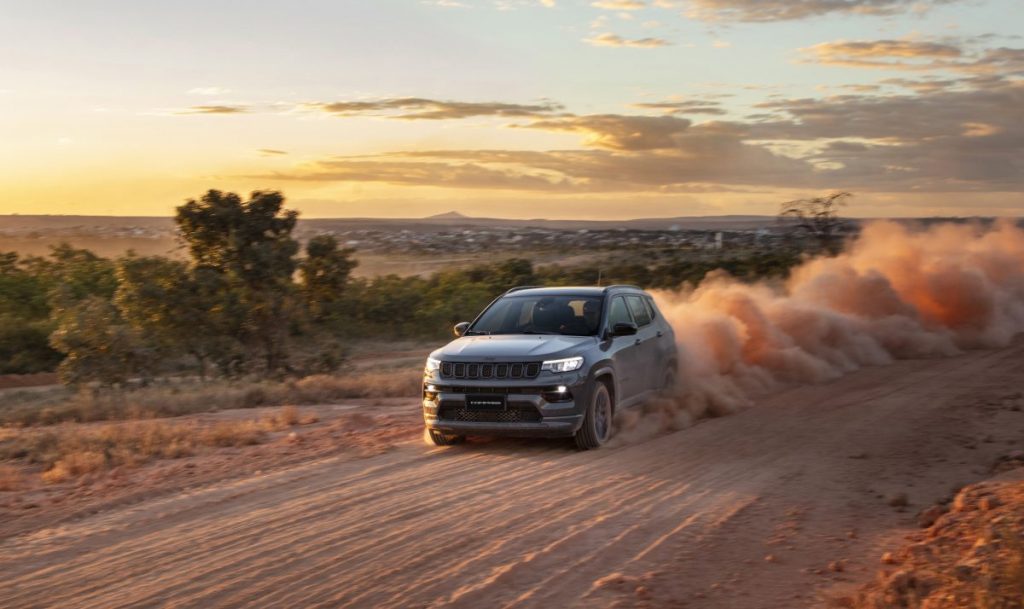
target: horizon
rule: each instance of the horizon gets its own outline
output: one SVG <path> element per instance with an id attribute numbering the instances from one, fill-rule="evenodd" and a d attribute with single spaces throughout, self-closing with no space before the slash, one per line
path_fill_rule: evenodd
<path id="1" fill-rule="evenodd" d="M 734 0 L 387 0 L 370 4 L 312 1 L 298 10 L 271 0 L 247 7 L 244 29 L 231 8 L 188 0 L 170 7 L 105 0 L 64 6 L 50 1 L 10 7 L 0 28 L 0 48 L 10 60 L 0 67 L 5 196 L 0 213 L 158 217 L 211 188 L 226 191 L 281 190 L 306 218 L 422 218 L 455 209 L 473 217 L 619 220 L 630 218 L 772 215 L 781 202 L 842 190 L 855 193 L 849 217 L 1019 217 L 1024 207 L 1024 15 L 1013 0 L 803 0 L 799 2 Z"/>

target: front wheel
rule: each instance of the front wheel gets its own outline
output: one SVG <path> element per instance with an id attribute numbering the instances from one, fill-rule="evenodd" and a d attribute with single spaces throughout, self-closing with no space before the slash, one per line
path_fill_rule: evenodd
<path id="1" fill-rule="evenodd" d="M 439 431 L 432 429 L 427 429 L 430 442 L 437 446 L 447 446 L 459 444 L 465 441 L 465 436 L 450 434 L 445 434 Z"/>
<path id="2" fill-rule="evenodd" d="M 574 437 L 578 449 L 583 450 L 597 449 L 611 437 L 612 429 L 612 399 L 606 383 L 598 382 L 594 390 L 587 408 L 582 426 L 576 433 Z"/>

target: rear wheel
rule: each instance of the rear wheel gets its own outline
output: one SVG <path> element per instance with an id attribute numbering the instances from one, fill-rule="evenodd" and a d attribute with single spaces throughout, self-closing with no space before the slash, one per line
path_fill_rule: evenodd
<path id="1" fill-rule="evenodd" d="M 659 391 L 662 396 L 671 396 L 677 390 L 677 376 L 674 367 L 668 367 L 664 373 L 662 379 L 662 383 Z"/>
<path id="2" fill-rule="evenodd" d="M 465 441 L 465 435 L 446 434 L 436 430 L 428 429 L 428 434 L 432 443 L 437 446 L 447 446 L 459 444 Z"/>
<path id="3" fill-rule="evenodd" d="M 604 382 L 597 382 L 585 414 L 583 424 L 574 437 L 578 449 L 583 450 L 596 449 L 606 442 L 612 435 L 612 398 L 607 386 Z"/>

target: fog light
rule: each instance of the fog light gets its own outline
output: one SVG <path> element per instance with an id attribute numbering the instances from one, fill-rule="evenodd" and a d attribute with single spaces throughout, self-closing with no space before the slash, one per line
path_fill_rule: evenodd
<path id="1" fill-rule="evenodd" d="M 542 392 L 542 397 L 548 402 L 564 402 L 571 401 L 573 397 L 567 386 L 557 386 L 555 387 L 550 387 Z"/>
<path id="2" fill-rule="evenodd" d="M 424 399 L 428 401 L 436 401 L 438 397 L 438 388 L 433 384 L 424 386 Z"/>

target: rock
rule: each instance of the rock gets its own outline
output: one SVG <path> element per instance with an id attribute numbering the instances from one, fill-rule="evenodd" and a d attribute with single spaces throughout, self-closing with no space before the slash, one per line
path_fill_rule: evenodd
<path id="1" fill-rule="evenodd" d="M 973 509 L 973 497 L 967 492 L 962 491 L 957 494 L 953 501 L 952 508 L 953 512 L 963 512 Z"/>
<path id="2" fill-rule="evenodd" d="M 976 573 L 976 569 L 974 565 L 965 562 L 963 563 L 959 563 L 953 567 L 953 574 L 957 580 L 966 582 L 974 579 Z"/>
<path id="3" fill-rule="evenodd" d="M 892 507 L 905 507 L 909 505 L 909 501 L 906 493 L 899 493 L 890 497 L 888 501 L 888 505 Z"/>
<path id="4" fill-rule="evenodd" d="M 766 562 L 770 562 L 772 563 L 777 562 L 777 558 L 774 554 L 769 554 L 764 557 L 764 561 Z"/>
<path id="5" fill-rule="evenodd" d="M 843 560 L 839 560 L 837 561 L 833 561 L 828 564 L 828 570 L 837 573 L 845 571 L 845 565 Z"/>
<path id="6" fill-rule="evenodd" d="M 883 564 L 889 564 L 889 565 L 898 563 L 896 559 L 892 552 L 885 552 L 880 559 Z"/>
<path id="7" fill-rule="evenodd" d="M 939 517 L 946 513 L 947 508 L 941 505 L 933 505 L 933 506 L 919 513 L 917 518 L 919 526 L 923 528 L 927 528 L 933 525 L 937 521 Z"/>
<path id="8" fill-rule="evenodd" d="M 990 495 L 982 497 L 979 501 L 978 504 L 979 509 L 983 511 L 989 511 L 1001 505 L 1000 501 L 997 497 Z"/>
<path id="9" fill-rule="evenodd" d="M 641 585 L 636 587 L 635 591 L 635 595 L 639 598 L 645 599 L 650 597 L 650 591 L 646 587 Z"/>

